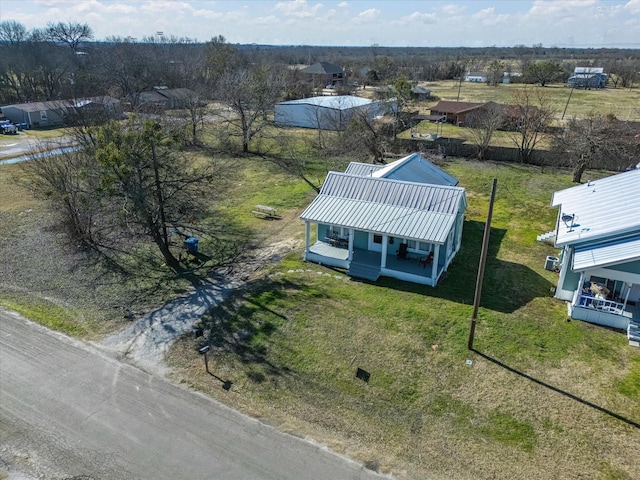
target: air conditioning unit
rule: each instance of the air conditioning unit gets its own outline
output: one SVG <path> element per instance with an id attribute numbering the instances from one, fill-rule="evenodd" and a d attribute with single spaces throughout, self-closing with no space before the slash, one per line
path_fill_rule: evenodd
<path id="1" fill-rule="evenodd" d="M 554 271 L 558 270 L 559 264 L 559 258 L 551 256 L 547 256 L 546 259 L 545 265 L 545 269 L 549 271 Z"/>

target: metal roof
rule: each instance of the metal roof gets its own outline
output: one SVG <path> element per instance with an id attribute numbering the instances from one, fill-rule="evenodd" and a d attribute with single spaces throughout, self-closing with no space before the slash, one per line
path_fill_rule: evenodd
<path id="1" fill-rule="evenodd" d="M 303 105 L 305 104 L 341 110 L 349 109 L 354 107 L 368 105 L 373 103 L 372 99 L 367 99 L 355 96 L 345 95 L 340 96 L 318 96 L 281 102 L 276 105 Z"/>
<path id="2" fill-rule="evenodd" d="M 635 232 L 640 232 L 640 168 L 589 182 L 578 186 L 555 192 L 552 198 L 551 206 L 560 206 L 557 224 L 557 230 L 556 245 L 578 244 L 600 240 L 615 235 L 619 236 Z M 573 221 L 562 222 L 562 216 L 573 216 Z"/>
<path id="3" fill-rule="evenodd" d="M 385 167 L 385 165 L 381 165 L 368 163 L 354 162 L 350 162 L 345 172 L 346 173 L 351 175 L 364 176 L 370 176 L 372 173 Z"/>
<path id="4" fill-rule="evenodd" d="M 465 210 L 467 205 L 464 188 L 443 186 L 393 180 L 368 176 L 359 176 L 336 172 L 330 172 L 318 196 L 301 215 L 302 220 L 335 225 L 394 236 L 438 243 L 443 243 L 454 223 L 458 213 Z"/>
<path id="5" fill-rule="evenodd" d="M 326 62 L 320 62 L 301 69 L 301 73 L 314 74 L 335 74 L 344 73 L 344 69 L 342 67 Z"/>
<path id="6" fill-rule="evenodd" d="M 320 195 L 312 203 L 301 216 L 303 220 L 328 224 L 394 236 L 441 244 L 445 243 L 446 239 L 456 219 L 456 215 L 444 213 L 376 203 L 358 200 Z"/>
<path id="7" fill-rule="evenodd" d="M 449 174 L 432 163 L 417 153 L 413 153 L 401 159 L 391 163 L 373 173 L 372 176 L 380 178 L 440 185 L 454 186 L 459 183 L 458 179 Z"/>
<path id="8" fill-rule="evenodd" d="M 603 267 L 640 260 L 640 234 L 630 237 L 617 239 L 607 242 L 601 244 L 581 247 L 576 248 L 573 260 L 573 271 L 579 271 L 595 267 Z"/>
<path id="9" fill-rule="evenodd" d="M 429 161 L 418 153 L 414 153 L 392 163 L 385 165 L 378 165 L 355 162 L 351 162 L 346 171 L 347 174 L 362 176 L 371 176 L 377 178 L 383 178 L 420 183 L 425 183 L 433 185 L 441 185 L 454 186 L 459 183 L 458 179 L 452 176 Z"/>

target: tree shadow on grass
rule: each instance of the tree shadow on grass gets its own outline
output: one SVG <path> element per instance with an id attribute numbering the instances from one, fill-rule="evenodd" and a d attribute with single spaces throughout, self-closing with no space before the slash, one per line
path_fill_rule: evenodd
<path id="1" fill-rule="evenodd" d="M 486 360 L 497 365 L 530 381 L 577 402 L 581 403 L 596 410 L 619 420 L 633 427 L 640 429 L 640 423 L 637 421 L 631 420 L 621 415 L 568 392 L 559 388 L 544 382 L 514 368 L 509 366 L 502 362 L 486 354 L 481 352 L 476 349 L 471 350 Z"/>
<path id="2" fill-rule="evenodd" d="M 490 238 L 481 299 L 481 307 L 504 313 L 512 313 L 533 300 L 534 298 L 548 296 L 553 285 L 543 277 L 525 265 L 501 260 L 496 258 L 507 230 L 491 227 Z M 463 304 L 473 305 L 478 270 L 481 253 L 484 222 L 472 221 L 465 221 L 462 245 L 447 272 L 442 276 L 438 285 L 434 288 L 382 277 L 375 284 L 385 287 L 444 299 Z"/>

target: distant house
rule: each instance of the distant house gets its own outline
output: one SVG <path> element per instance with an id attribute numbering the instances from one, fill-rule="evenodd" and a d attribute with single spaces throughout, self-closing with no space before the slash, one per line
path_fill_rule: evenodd
<path id="1" fill-rule="evenodd" d="M 485 104 L 483 103 L 461 102 L 449 101 L 439 101 L 436 105 L 430 108 L 430 116 L 440 118 L 444 117 L 447 123 L 451 123 L 457 125 L 463 125 L 468 115 L 473 112 L 478 110 Z"/>
<path id="2" fill-rule="evenodd" d="M 2 115 L 15 124 L 23 124 L 28 128 L 37 128 L 60 127 L 70 122 L 75 118 L 101 115 L 102 117 L 119 118 L 123 115 L 119 100 L 107 96 L 40 102 L 35 102 L 11 105 L 1 107 Z"/>
<path id="3" fill-rule="evenodd" d="M 573 88 L 585 88 L 589 89 L 594 88 L 596 89 L 605 88 L 608 76 L 604 73 L 604 69 L 599 67 L 577 67 L 574 69 L 574 73 L 567 81 L 567 86 Z"/>
<path id="4" fill-rule="evenodd" d="M 334 86 L 347 84 L 347 74 L 344 68 L 332 64 L 327 62 L 320 62 L 304 68 L 300 70 L 300 73 L 310 75 L 312 78 L 313 88 L 321 88 L 328 85 Z"/>
<path id="5" fill-rule="evenodd" d="M 345 129 L 353 117 L 358 114 L 363 114 L 369 119 L 397 110 L 397 102 L 381 102 L 354 96 L 321 96 L 281 102 L 275 105 L 275 112 L 274 121 L 276 125 L 341 131 Z"/>
<path id="6" fill-rule="evenodd" d="M 431 98 L 431 90 L 425 87 L 421 86 L 413 86 L 411 89 L 411 95 L 412 99 L 417 100 L 427 100 Z"/>
<path id="7" fill-rule="evenodd" d="M 129 96 L 132 110 L 140 110 L 150 112 L 160 113 L 166 110 L 188 108 L 197 98 L 197 94 L 190 89 L 184 88 L 169 89 L 164 87 L 156 87 L 154 90 L 135 93 Z"/>
<path id="8" fill-rule="evenodd" d="M 464 76 L 464 81 L 467 82 L 480 83 L 484 83 L 488 82 L 488 74 L 484 72 L 470 72 Z"/>
<path id="9" fill-rule="evenodd" d="M 329 172 L 318 196 L 300 216 L 305 223 L 305 260 L 345 269 L 350 276 L 374 281 L 384 276 L 435 287 L 460 248 L 465 211 L 467 207 L 465 189 L 457 186 L 458 180 L 440 169 L 418 154 L 413 154 L 387 165 L 351 163 L 345 173 Z M 317 237 L 312 239 L 311 224 L 317 225 Z"/>
<path id="10" fill-rule="evenodd" d="M 43 128 L 61 126 L 65 124 L 65 118 L 67 114 L 67 106 L 65 101 L 50 101 L 46 102 L 35 102 L 20 104 L 9 105 L 1 107 L 2 115 L 15 124 L 25 124 L 27 128 Z"/>
<path id="11" fill-rule="evenodd" d="M 559 208 L 555 232 L 555 245 L 562 250 L 558 263 L 560 273 L 555 298 L 568 301 L 568 314 L 572 318 L 606 326 L 626 330 L 630 340 L 640 342 L 640 168 L 628 171 L 563 190 L 554 193 L 551 206 Z"/>

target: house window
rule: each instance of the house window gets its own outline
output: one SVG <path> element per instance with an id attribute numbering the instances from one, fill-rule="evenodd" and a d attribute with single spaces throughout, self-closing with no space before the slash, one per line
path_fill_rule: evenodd
<path id="1" fill-rule="evenodd" d="M 46 121 L 48 119 L 46 111 L 40 111 L 40 118 L 42 121 Z"/>
<path id="2" fill-rule="evenodd" d="M 382 235 L 374 234 L 373 237 L 373 243 L 380 244 L 382 244 Z"/>
<path id="3" fill-rule="evenodd" d="M 349 230 L 350 229 L 333 225 L 329 227 L 329 230 L 330 236 L 333 236 L 341 238 L 347 238 L 349 234 Z"/>

